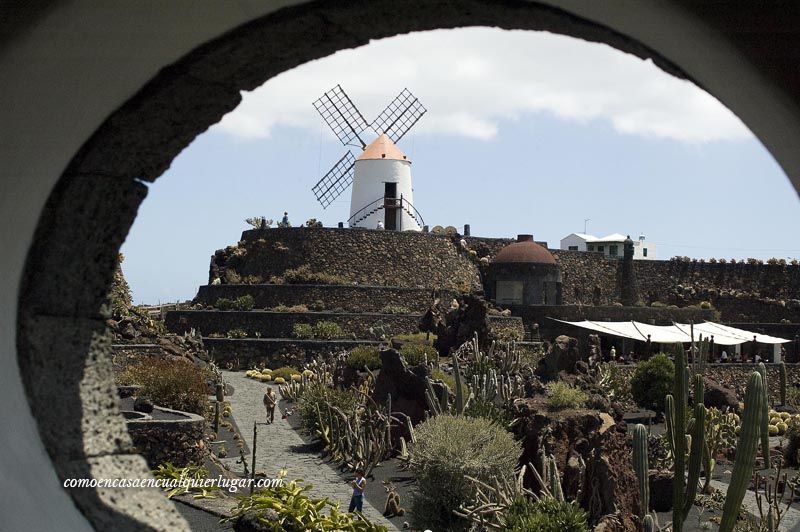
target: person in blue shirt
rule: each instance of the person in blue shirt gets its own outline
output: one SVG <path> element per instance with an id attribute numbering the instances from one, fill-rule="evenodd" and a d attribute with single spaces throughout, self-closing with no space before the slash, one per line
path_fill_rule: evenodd
<path id="1" fill-rule="evenodd" d="M 364 476 L 364 471 L 361 469 L 356 469 L 356 478 L 352 481 L 350 483 L 353 488 L 353 492 L 348 512 L 352 513 L 355 510 L 362 512 L 363 504 L 363 496 L 365 487 L 367 482 Z"/>

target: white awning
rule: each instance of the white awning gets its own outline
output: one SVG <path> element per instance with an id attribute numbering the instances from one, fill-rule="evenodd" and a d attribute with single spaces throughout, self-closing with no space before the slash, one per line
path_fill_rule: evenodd
<path id="1" fill-rule="evenodd" d="M 669 326 L 657 326 L 634 321 L 616 322 L 603 322 L 585 321 L 573 322 L 551 318 L 555 321 L 572 325 L 604 334 L 626 338 L 645 342 L 649 340 L 653 343 L 688 343 L 692 341 L 691 332 L 692 328 L 690 324 L 676 324 Z M 711 322 L 706 322 L 693 325 L 695 342 L 702 338 L 713 339 L 715 344 L 724 345 L 736 345 L 754 341 L 758 343 L 773 344 L 787 343 L 791 340 L 756 333 Z"/>

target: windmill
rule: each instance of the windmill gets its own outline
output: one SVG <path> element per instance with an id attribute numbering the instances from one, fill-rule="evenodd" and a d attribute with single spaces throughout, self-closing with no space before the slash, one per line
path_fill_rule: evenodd
<path id="1" fill-rule="evenodd" d="M 362 153 L 356 158 L 350 150 L 311 188 L 322 207 L 326 208 L 352 184 L 350 216 L 347 224 L 351 227 L 377 228 L 379 220 L 387 230 L 420 230 L 424 225 L 424 221 L 414 206 L 409 161 L 396 144 L 427 111 L 409 89 L 405 89 L 369 124 L 341 87 L 337 85 L 314 102 L 314 106 L 344 146 L 361 147 Z M 378 136 L 368 146 L 364 137 L 370 130 Z"/>

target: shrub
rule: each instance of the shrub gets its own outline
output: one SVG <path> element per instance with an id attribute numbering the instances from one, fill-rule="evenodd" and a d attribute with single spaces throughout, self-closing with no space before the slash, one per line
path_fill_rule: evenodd
<path id="1" fill-rule="evenodd" d="M 582 408 L 588 400 L 588 395 L 582 390 L 566 383 L 561 381 L 556 381 L 547 385 L 548 399 L 548 407 L 552 410 L 556 410 Z"/>
<path id="2" fill-rule="evenodd" d="M 247 338 L 248 335 L 247 332 L 239 328 L 229 330 L 226 334 L 226 338 L 233 339 L 238 339 Z"/>
<path id="3" fill-rule="evenodd" d="M 249 311 L 254 307 L 255 301 L 252 295 L 247 294 L 232 300 L 227 298 L 219 298 L 214 305 L 217 309 L 225 311 L 230 310 Z"/>
<path id="4" fill-rule="evenodd" d="M 304 304 L 300 304 L 291 306 L 287 306 L 282 304 L 280 304 L 275 307 L 272 310 L 276 312 L 285 312 L 304 313 L 308 312 L 309 308 Z"/>
<path id="5" fill-rule="evenodd" d="M 508 431 L 486 419 L 461 416 L 438 415 L 418 425 L 415 430 L 416 440 L 410 456 L 410 467 L 417 480 L 418 490 L 414 493 L 412 501 L 412 516 L 421 527 L 436 530 L 465 530 L 469 523 L 452 513 L 462 505 L 474 501 L 475 486 L 464 477 L 469 476 L 484 482 L 494 483 L 494 479 L 513 479 L 514 470 L 521 453 L 521 446 Z"/>
<path id="6" fill-rule="evenodd" d="M 408 365 L 413 366 L 425 363 L 426 356 L 428 362 L 438 362 L 438 353 L 434 347 L 425 344 L 413 343 L 406 343 L 401 346 L 400 353 Z"/>
<path id="7" fill-rule="evenodd" d="M 149 397 L 154 404 L 168 408 L 203 415 L 208 400 L 207 397 L 209 392 L 207 381 L 212 375 L 206 370 L 198 368 L 189 362 L 185 362 L 181 360 L 170 361 L 154 357 L 150 357 L 135 364 L 129 365 L 119 376 L 119 384 L 126 385 L 142 385 L 140 395 Z"/>
<path id="8" fill-rule="evenodd" d="M 573 502 L 559 501 L 553 498 L 542 498 L 537 500 L 520 497 L 514 500 L 506 514 L 505 529 L 512 532 L 526 532 L 530 531 L 545 532 L 588 532 L 589 530 L 586 512 Z"/>
<path id="9" fill-rule="evenodd" d="M 360 399 L 358 392 L 352 389 L 343 390 L 331 388 L 318 382 L 312 382 L 306 388 L 300 397 L 298 409 L 305 428 L 313 435 L 318 431 L 318 413 L 317 408 L 321 412 L 327 409 L 328 405 L 339 408 L 346 414 L 352 413 Z"/>
<path id="10" fill-rule="evenodd" d="M 314 337 L 314 328 L 310 324 L 304 323 L 296 323 L 293 325 L 292 336 L 301 339 L 309 339 Z"/>
<path id="11" fill-rule="evenodd" d="M 282 281 L 288 284 L 329 284 L 334 285 L 347 284 L 347 280 L 340 276 L 319 272 L 312 272 L 309 265 L 303 265 L 295 269 L 286 269 L 281 277 Z"/>
<path id="12" fill-rule="evenodd" d="M 318 299 L 319 300 L 316 300 L 307 306 L 313 311 L 319 312 L 325 310 L 325 305 L 323 301 Z"/>
<path id="13" fill-rule="evenodd" d="M 712 309 L 713 307 L 710 301 L 702 301 L 700 304 L 700 308 L 703 309 Z"/>
<path id="14" fill-rule="evenodd" d="M 379 351 L 377 347 L 369 346 L 358 346 L 349 353 L 347 359 L 348 366 L 357 370 L 362 370 L 365 366 L 371 370 L 377 369 L 381 367 L 381 360 Z"/>
<path id="15" fill-rule="evenodd" d="M 429 345 L 433 345 L 437 337 L 434 333 L 420 333 L 400 334 L 393 336 L 393 339 L 397 341 L 415 343 L 420 343 Z"/>
<path id="16" fill-rule="evenodd" d="M 285 380 L 290 380 L 292 375 L 299 374 L 299 371 L 292 367 L 285 366 L 272 371 L 271 375 L 273 379 L 278 378 L 282 378 Z"/>
<path id="17" fill-rule="evenodd" d="M 673 362 L 666 354 L 660 353 L 647 360 L 638 363 L 631 379 L 631 393 L 634 400 L 638 405 L 644 408 L 653 408 L 663 413 L 666 395 L 672 392 L 675 375 L 675 367 Z"/>
<path id="18" fill-rule="evenodd" d="M 387 305 L 382 308 L 380 312 L 384 314 L 408 314 L 412 311 L 406 307 L 393 305 Z"/>
<path id="19" fill-rule="evenodd" d="M 345 337 L 345 332 L 338 323 L 330 321 L 319 321 L 314 326 L 314 337 L 328 340 Z"/>

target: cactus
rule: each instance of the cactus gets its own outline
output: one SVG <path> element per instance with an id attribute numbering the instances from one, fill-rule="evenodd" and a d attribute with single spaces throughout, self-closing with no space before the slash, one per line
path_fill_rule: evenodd
<path id="1" fill-rule="evenodd" d="M 742 418 L 742 426 L 737 446 L 737 451 L 733 471 L 727 492 L 719 532 L 731 532 L 736 523 L 743 498 L 748 487 L 754 467 L 758 447 L 765 396 L 764 392 L 765 386 L 760 372 L 753 372 L 749 378 L 744 402 L 745 408 Z"/>
<path id="2" fill-rule="evenodd" d="M 686 412 L 688 400 L 686 359 L 681 344 L 676 344 L 675 357 L 675 376 L 673 394 L 666 397 L 667 436 L 673 454 L 674 466 L 673 497 L 673 531 L 681 532 L 683 524 L 693 504 L 697 489 L 702 455 L 705 423 L 705 408 L 703 404 L 704 393 L 703 378 L 700 374 L 694 376 L 695 403 L 694 412 L 694 423 L 691 436 L 686 435 Z M 686 472 L 686 451 L 687 439 L 689 443 L 688 483 L 685 479 Z"/>
<path id="3" fill-rule="evenodd" d="M 761 376 L 764 396 L 761 405 L 761 446 L 765 469 L 770 467 L 769 431 L 769 398 L 767 374 L 765 365 L 762 363 L 758 363 L 758 371 Z"/>
<path id="4" fill-rule="evenodd" d="M 641 424 L 637 424 L 634 430 L 633 437 L 633 453 L 634 469 L 636 473 L 639 484 L 639 489 L 641 505 L 641 516 L 643 517 L 647 515 L 649 511 L 649 475 L 648 452 L 648 438 L 647 429 Z"/>
<path id="5" fill-rule="evenodd" d="M 646 514 L 643 520 L 643 532 L 655 532 L 656 528 L 653 518 L 650 514 Z"/>
<path id="6" fill-rule="evenodd" d="M 779 366 L 780 378 L 780 403 L 783 407 L 787 404 L 786 400 L 787 388 L 787 373 L 786 366 L 784 362 L 780 362 Z"/>

